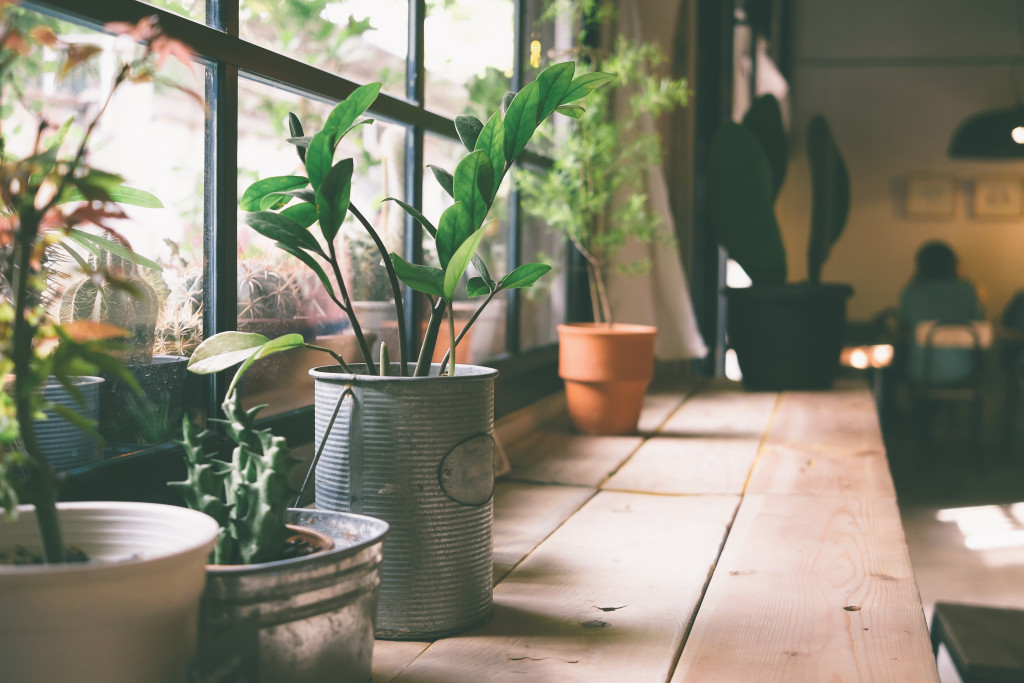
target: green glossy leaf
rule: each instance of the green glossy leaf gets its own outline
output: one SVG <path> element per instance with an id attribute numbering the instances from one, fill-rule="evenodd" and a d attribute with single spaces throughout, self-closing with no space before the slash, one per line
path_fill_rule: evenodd
<path id="1" fill-rule="evenodd" d="M 495 284 L 490 275 L 487 267 L 485 263 L 479 255 L 474 255 L 472 262 L 473 265 L 482 278 L 488 285 L 490 289 L 494 288 Z"/>
<path id="2" fill-rule="evenodd" d="M 258 360 L 286 351 L 304 346 L 304 340 L 301 334 L 292 333 L 283 335 L 269 341 L 257 348 L 253 354 L 246 358 L 235 374 L 229 389 L 233 389 L 241 379 L 250 366 Z"/>
<path id="3" fill-rule="evenodd" d="M 454 179 L 454 200 L 463 204 L 468 214 L 473 229 L 480 227 L 483 223 L 489 210 L 491 198 L 493 194 L 494 177 L 491 161 L 484 150 L 475 150 L 461 160 L 456 168 Z"/>
<path id="4" fill-rule="evenodd" d="M 229 331 L 217 334 L 203 341 L 194 351 L 188 362 L 188 370 L 197 374 L 209 374 L 221 371 L 231 367 L 245 360 L 257 352 L 260 347 L 270 340 L 266 337 L 260 334 Z"/>
<path id="5" fill-rule="evenodd" d="M 530 263 L 519 266 L 501 280 L 499 284 L 499 289 L 517 289 L 531 287 L 534 283 L 551 270 L 551 266 L 546 264 L 534 263 Z"/>
<path id="6" fill-rule="evenodd" d="M 501 112 L 503 116 L 507 111 L 516 94 L 515 92 L 507 91 L 503 96 L 501 104 Z"/>
<path id="7" fill-rule="evenodd" d="M 457 202 L 442 213 L 435 239 L 435 243 L 441 267 L 446 269 L 453 254 L 474 231 L 472 220 L 463 202 Z"/>
<path id="8" fill-rule="evenodd" d="M 463 242 L 452 256 L 448 266 L 444 269 L 443 286 L 443 296 L 448 302 L 452 300 L 459 283 L 470 263 L 484 235 L 484 230 L 478 230 L 473 233 Z"/>
<path id="9" fill-rule="evenodd" d="M 292 220 L 307 229 L 317 221 L 319 216 L 315 205 L 303 202 L 286 208 L 279 213 Z"/>
<path id="10" fill-rule="evenodd" d="M 388 197 L 383 201 L 393 201 L 399 205 L 403 210 L 411 216 L 425 228 L 432 238 L 436 238 L 437 229 L 421 212 L 414 207 L 394 197 Z"/>
<path id="11" fill-rule="evenodd" d="M 608 83 L 617 78 L 616 75 L 602 72 L 582 73 L 574 79 L 562 98 L 560 104 L 567 104 L 583 98 L 596 88 Z"/>
<path id="12" fill-rule="evenodd" d="M 246 213 L 243 217 L 244 222 L 262 235 L 275 241 L 293 245 L 319 254 L 323 254 L 320 244 L 301 224 L 282 214 L 266 211 Z"/>
<path id="13" fill-rule="evenodd" d="M 343 135 L 348 131 L 359 116 L 371 105 L 378 95 L 381 87 L 381 83 L 372 83 L 358 88 L 332 110 L 321 131 L 312 136 L 306 152 L 306 167 L 313 189 L 319 189 L 321 183 L 334 165 L 333 159 L 336 148 Z"/>
<path id="14" fill-rule="evenodd" d="M 493 201 L 506 171 L 505 144 L 504 124 L 500 115 L 495 112 L 486 123 L 476 141 L 476 148 L 485 152 L 491 160 L 493 172 L 493 189 L 488 201 Z"/>
<path id="15" fill-rule="evenodd" d="M 316 205 L 319 213 L 320 225 L 323 236 L 328 243 L 333 242 L 342 224 L 349 209 L 353 163 L 353 159 L 343 159 L 334 166 L 324 179 L 316 193 Z"/>
<path id="16" fill-rule="evenodd" d="M 96 247 L 109 252 L 130 262 L 159 272 L 162 271 L 162 267 L 157 263 L 140 255 L 129 248 L 119 243 L 72 227 L 68 234 L 69 238 L 94 252 Z"/>
<path id="17" fill-rule="evenodd" d="M 289 112 L 287 120 L 291 137 L 287 141 L 296 145 L 296 150 L 301 162 L 305 163 L 306 150 L 308 146 L 310 138 L 304 135 L 303 128 L 299 119 L 294 113 Z M 302 143 L 292 141 L 302 139 Z"/>
<path id="18" fill-rule="evenodd" d="M 581 118 L 586 111 L 585 107 L 578 105 L 561 105 L 555 109 L 555 113 L 561 114 L 577 120 Z"/>
<path id="19" fill-rule="evenodd" d="M 484 279 L 479 277 L 473 277 L 468 280 L 467 287 L 467 293 L 468 297 L 472 298 L 488 295 L 491 291 Z"/>
<path id="20" fill-rule="evenodd" d="M 315 273 L 327 292 L 333 297 L 334 293 L 333 284 L 320 264 L 307 252 L 284 243 L 277 242 L 275 246 L 290 254 L 301 261 Z"/>
<path id="21" fill-rule="evenodd" d="M 575 62 L 569 61 L 555 64 L 545 69 L 538 75 L 537 80 L 539 88 L 539 102 L 537 118 L 538 123 L 551 114 L 559 105 L 563 104 L 563 98 L 572 84 L 575 67 Z"/>
<path id="22" fill-rule="evenodd" d="M 414 290 L 438 297 L 443 297 L 444 273 L 441 269 L 409 263 L 396 254 L 390 254 L 396 274 L 404 283 Z"/>
<path id="23" fill-rule="evenodd" d="M 506 162 L 514 161 L 522 151 L 537 128 L 540 99 L 539 87 L 537 81 L 533 81 L 523 88 L 514 98 L 506 111 L 504 119 L 504 137 L 505 141 L 504 154 Z"/>
<path id="24" fill-rule="evenodd" d="M 427 166 L 432 172 L 435 178 L 442 188 L 449 196 L 454 198 L 454 180 L 452 174 L 444 169 L 434 165 L 428 164 Z"/>
<path id="25" fill-rule="evenodd" d="M 455 123 L 456 131 L 467 150 L 471 152 L 474 151 L 477 139 L 483 127 L 483 123 L 474 116 L 466 115 L 456 116 Z"/>
<path id="26" fill-rule="evenodd" d="M 258 210 L 278 210 L 287 205 L 292 199 L 289 195 L 281 193 L 269 194 L 260 199 Z"/>
<path id="27" fill-rule="evenodd" d="M 266 196 L 304 188 L 309 185 L 309 180 L 302 176 L 274 176 L 255 181 L 245 190 L 239 202 L 240 208 L 244 211 L 257 211 L 267 208 L 261 206 L 261 200 Z"/>
<path id="28" fill-rule="evenodd" d="M 315 191 L 308 187 L 302 189 L 289 191 L 282 193 L 297 198 L 304 202 L 315 205 L 316 199 L 316 195 Z"/>

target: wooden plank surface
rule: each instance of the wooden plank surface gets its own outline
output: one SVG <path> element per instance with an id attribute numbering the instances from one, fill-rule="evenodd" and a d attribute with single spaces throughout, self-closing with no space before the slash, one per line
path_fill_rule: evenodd
<path id="1" fill-rule="evenodd" d="M 476 683 L 484 681 L 590 681 L 629 682 L 664 681 L 670 672 L 718 553 L 738 500 L 735 496 L 670 497 L 602 491 L 585 505 L 495 587 L 495 620 L 479 630 L 435 642 L 400 674 L 397 681 Z"/>
<path id="2" fill-rule="evenodd" d="M 555 486 L 499 481 L 495 487 L 493 540 L 494 544 L 494 583 L 499 582 L 512 568 L 597 492 L 593 487 Z"/>
<path id="3" fill-rule="evenodd" d="M 689 438 L 657 436 L 646 441 L 618 472 L 602 485 L 602 489 L 637 491 L 670 494 L 742 494 L 761 439 L 748 437 Z"/>
<path id="4" fill-rule="evenodd" d="M 696 395 L 687 400 L 662 426 L 658 433 L 664 436 L 695 437 L 699 436 L 716 437 L 726 436 L 760 438 L 764 435 L 772 416 L 778 394 L 769 392 L 745 392 L 738 383 L 719 380 L 707 383 Z"/>
<path id="5" fill-rule="evenodd" d="M 791 447 L 801 447 L 809 451 L 854 453 L 862 451 L 876 452 L 885 449 L 873 398 L 860 382 L 838 384 L 836 389 L 826 392 L 787 392 L 782 395 L 776 415 L 766 440 L 767 445 L 784 444 Z"/>
<path id="6" fill-rule="evenodd" d="M 372 683 L 387 683 L 393 680 L 431 644 L 427 642 L 401 641 L 388 641 L 376 640 L 374 646 L 372 665 Z"/>
<path id="7" fill-rule="evenodd" d="M 597 486 L 622 465 L 644 440 L 638 436 L 593 436 L 579 435 L 553 426 L 542 430 L 507 449 L 507 454 L 512 467 L 505 478 L 513 480 L 576 485 Z"/>
<path id="8" fill-rule="evenodd" d="M 854 494 L 895 498 L 896 494 L 885 453 L 880 450 L 857 450 L 845 453 L 827 452 L 790 447 L 785 445 L 765 445 L 762 449 L 750 478 L 747 493 L 754 493 L 828 495 Z"/>
<path id="9" fill-rule="evenodd" d="M 739 681 L 778 682 L 805 681 L 859 681 L 926 682 L 938 680 L 925 621 L 894 498 L 852 496 L 794 496 L 746 494 L 671 682 L 732 683 Z"/>

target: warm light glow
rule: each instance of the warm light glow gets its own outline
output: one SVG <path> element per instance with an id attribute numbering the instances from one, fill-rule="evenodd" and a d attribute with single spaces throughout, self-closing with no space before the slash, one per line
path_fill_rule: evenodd
<path id="1" fill-rule="evenodd" d="M 964 546 L 972 550 L 998 550 L 1014 548 L 1024 548 L 1024 525 L 1021 520 L 1024 515 L 1024 503 L 1016 503 L 1009 505 L 992 505 L 939 510 L 936 514 L 937 521 L 955 523 L 964 537 Z"/>
<path id="2" fill-rule="evenodd" d="M 850 347 L 843 348 L 840 357 L 840 361 L 842 365 L 857 369 L 878 368 L 888 367 L 893 360 L 894 350 L 892 345 L 886 344 L 877 345 Z"/>
<path id="3" fill-rule="evenodd" d="M 887 367 L 891 364 L 894 356 L 894 347 L 889 344 L 883 344 L 881 345 L 875 345 L 871 347 L 871 361 L 872 367 L 878 368 Z"/>
<path id="4" fill-rule="evenodd" d="M 532 40 L 530 46 L 530 63 L 533 68 L 539 68 L 541 55 L 541 44 L 539 40 Z"/>
<path id="5" fill-rule="evenodd" d="M 1019 144 L 1024 144 L 1024 127 L 1018 126 L 1011 130 L 1011 136 L 1014 141 Z"/>
<path id="6" fill-rule="evenodd" d="M 742 373 L 739 366 L 738 358 L 734 349 L 728 349 L 725 356 L 724 371 L 727 378 L 734 381 L 742 381 Z"/>
<path id="7" fill-rule="evenodd" d="M 867 352 L 862 348 L 855 348 L 851 353 L 848 361 L 850 366 L 859 369 L 866 369 L 869 365 L 869 358 Z"/>

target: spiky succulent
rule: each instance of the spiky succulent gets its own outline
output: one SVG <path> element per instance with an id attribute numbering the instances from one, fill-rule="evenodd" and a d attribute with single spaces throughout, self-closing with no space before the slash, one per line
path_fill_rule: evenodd
<path id="1" fill-rule="evenodd" d="M 141 267 L 110 251 L 100 250 L 89 256 L 88 267 L 70 281 L 61 296 L 59 310 L 59 322 L 65 325 L 79 320 L 90 320 L 112 324 L 127 331 L 128 335 L 118 355 L 124 363 L 144 363 L 152 360 L 156 324 L 159 311 L 159 297 L 155 288 L 141 272 Z"/>
<path id="2" fill-rule="evenodd" d="M 293 273 L 276 271 L 262 264 L 253 265 L 240 263 L 237 279 L 237 318 L 242 319 L 291 319 L 298 313 L 300 301 L 299 290 L 299 282 Z"/>

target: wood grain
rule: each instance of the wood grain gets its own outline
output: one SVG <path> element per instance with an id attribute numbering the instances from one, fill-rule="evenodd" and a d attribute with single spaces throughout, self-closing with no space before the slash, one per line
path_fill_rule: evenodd
<path id="1" fill-rule="evenodd" d="M 923 613 L 894 499 L 856 496 L 788 496 L 747 494 L 744 498 L 672 682 L 721 682 L 862 681 L 925 682 L 938 680 Z"/>
<path id="2" fill-rule="evenodd" d="M 637 491 L 670 494 L 742 494 L 760 444 L 759 438 L 735 437 L 704 438 L 656 437 L 646 441 L 618 472 L 602 485 L 602 489 Z"/>
<path id="3" fill-rule="evenodd" d="M 782 394 L 779 406 L 766 439 L 768 445 L 781 444 L 813 451 L 854 453 L 864 451 L 876 452 L 884 448 L 875 405 L 871 395 L 861 383 L 841 385 L 829 392 L 786 392 Z"/>
<path id="4" fill-rule="evenodd" d="M 658 433 L 664 436 L 695 437 L 719 437 L 723 436 L 761 438 L 769 424 L 778 397 L 777 393 L 745 392 L 737 383 L 721 381 L 710 382 L 698 393 L 684 402 L 682 406 L 662 426 Z"/>
<path id="5" fill-rule="evenodd" d="M 670 672 L 718 553 L 739 498 L 730 496 L 671 497 L 601 491 L 522 562 L 495 588 L 495 618 L 489 625 L 465 635 L 437 641 L 400 674 L 398 681 L 480 682 L 485 681 L 664 681 Z"/>
<path id="6" fill-rule="evenodd" d="M 401 641 L 390 641 L 376 640 L 374 646 L 372 665 L 372 683 L 387 683 L 393 680 L 431 644 L 427 642 Z"/>
<path id="7" fill-rule="evenodd" d="M 578 485 L 597 486 L 616 470 L 644 442 L 640 436 L 590 436 L 576 434 L 552 428 L 539 431 L 533 436 L 519 442 L 506 451 L 512 467 L 505 478 L 512 480 Z"/>
<path id="8" fill-rule="evenodd" d="M 761 451 L 749 481 L 747 493 L 830 495 L 853 494 L 894 498 L 896 494 L 888 466 L 888 462 L 884 450 L 863 450 L 841 453 L 790 447 L 785 445 L 766 445 Z"/>
<path id="9" fill-rule="evenodd" d="M 593 487 L 556 486 L 500 481 L 496 484 L 494 503 L 494 579 L 497 584 L 512 568 L 597 492 Z"/>

